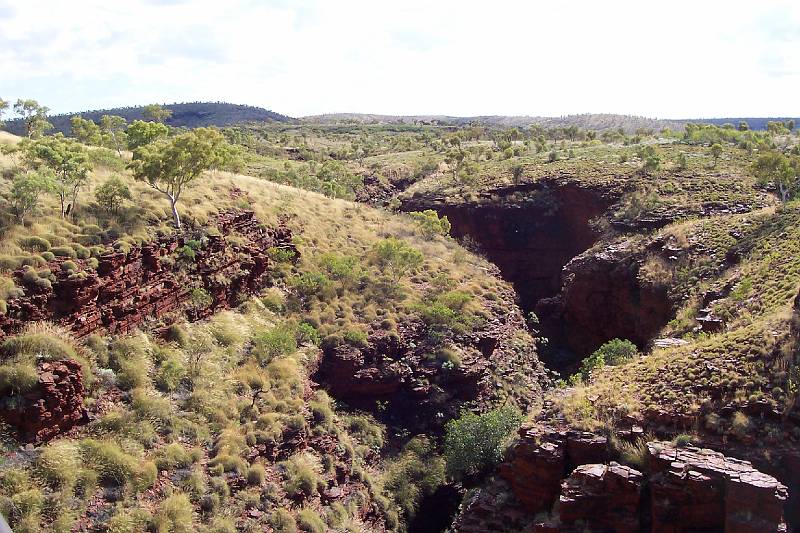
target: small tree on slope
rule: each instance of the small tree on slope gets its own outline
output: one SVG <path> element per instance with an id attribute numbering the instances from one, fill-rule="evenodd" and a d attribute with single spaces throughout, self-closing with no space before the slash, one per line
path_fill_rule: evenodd
<path id="1" fill-rule="evenodd" d="M 227 152 L 224 138 L 220 132 L 211 128 L 198 128 L 170 139 L 139 147 L 134 152 L 134 158 L 130 166 L 136 179 L 147 182 L 151 187 L 165 195 L 170 202 L 175 228 L 181 230 L 181 221 L 177 208 L 177 204 L 185 187 L 202 175 L 205 171 L 223 165 Z"/>

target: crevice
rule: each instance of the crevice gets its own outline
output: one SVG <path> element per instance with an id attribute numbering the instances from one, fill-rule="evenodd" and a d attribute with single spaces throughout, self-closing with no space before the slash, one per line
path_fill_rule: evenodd
<path id="1" fill-rule="evenodd" d="M 520 306 L 527 315 L 533 311 L 540 320 L 540 333 L 549 340 L 538 355 L 549 368 L 567 374 L 574 372 L 581 360 L 605 342 L 614 338 L 629 339 L 643 349 L 671 318 L 672 308 L 666 290 L 659 287 L 643 287 L 637 278 L 642 255 L 633 249 L 604 249 L 596 253 L 584 253 L 598 243 L 601 237 L 593 222 L 606 216 L 620 198 L 620 192 L 607 188 L 554 180 L 503 188 L 466 202 L 440 197 L 414 196 L 401 204 L 404 211 L 433 209 L 450 220 L 452 237 L 476 243 L 478 250 L 499 267 L 502 276 L 514 286 Z"/>

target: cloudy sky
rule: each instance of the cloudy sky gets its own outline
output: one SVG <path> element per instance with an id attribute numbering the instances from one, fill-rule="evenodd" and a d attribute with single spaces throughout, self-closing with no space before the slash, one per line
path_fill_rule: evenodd
<path id="1" fill-rule="evenodd" d="M 533 1 L 405 0 L 401 2 L 374 0 L 111 0 L 0 0 L 0 99 L 35 98 L 58 113 L 145 103 L 208 100 L 252 104 L 293 116 L 333 112 L 472 115 L 487 114 L 560 115 L 587 112 L 627 113 L 662 118 L 800 115 L 800 0 L 763 0 Z"/>

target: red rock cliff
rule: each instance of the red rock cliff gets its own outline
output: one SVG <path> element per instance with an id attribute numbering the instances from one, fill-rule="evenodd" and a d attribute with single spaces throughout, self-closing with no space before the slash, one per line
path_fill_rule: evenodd
<path id="1" fill-rule="evenodd" d="M 215 309 L 233 306 L 239 297 L 257 292 L 268 284 L 270 260 L 266 250 L 271 247 L 287 248 L 297 253 L 291 241 L 291 232 L 284 224 L 268 228 L 259 223 L 252 211 L 232 210 L 219 214 L 215 222 L 220 233 L 204 237 L 194 259 L 181 259 L 177 252 L 190 238 L 183 235 L 166 236 L 142 245 L 132 247 L 129 252 L 111 251 L 100 257 L 96 271 L 79 261 L 80 273 L 62 270 L 60 259 L 50 263 L 50 268 L 57 276 L 51 288 L 25 287 L 25 295 L 8 301 L 8 313 L 0 318 L 0 337 L 18 332 L 29 322 L 48 320 L 64 326 L 79 338 L 94 332 L 123 333 L 135 328 L 150 318 L 157 318 L 187 308 L 191 319 L 210 315 Z M 189 306 L 192 289 L 203 288 L 211 295 L 211 303 L 203 307 Z M 15 273 L 18 285 L 24 286 L 22 270 Z"/>

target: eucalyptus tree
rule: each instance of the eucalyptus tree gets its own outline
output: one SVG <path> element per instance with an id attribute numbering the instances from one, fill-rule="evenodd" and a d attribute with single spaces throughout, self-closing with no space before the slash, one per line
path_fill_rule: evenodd
<path id="1" fill-rule="evenodd" d="M 218 130 L 211 128 L 198 128 L 169 139 L 162 140 L 138 147 L 134 152 L 130 166 L 136 179 L 147 183 L 154 189 L 162 193 L 169 200 L 176 229 L 180 230 L 182 226 L 177 204 L 185 188 L 200 177 L 206 171 L 223 165 L 229 152 L 226 148 L 225 138 Z"/>

